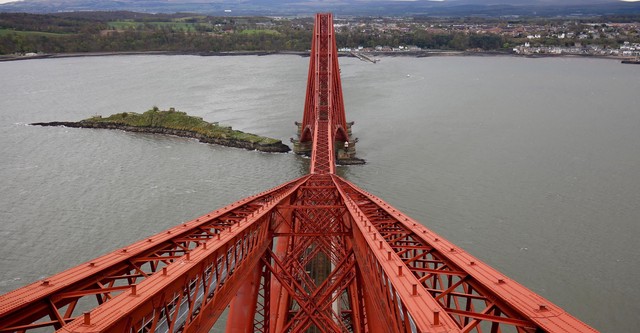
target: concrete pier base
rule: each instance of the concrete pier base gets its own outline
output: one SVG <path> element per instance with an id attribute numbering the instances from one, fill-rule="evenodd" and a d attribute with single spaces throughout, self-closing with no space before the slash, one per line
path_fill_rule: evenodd
<path id="1" fill-rule="evenodd" d="M 354 122 L 349 122 L 347 125 L 347 133 L 350 139 L 348 144 L 342 141 L 336 141 L 334 144 L 334 150 L 336 153 L 336 163 L 339 165 L 361 165 L 366 163 L 365 160 L 356 157 L 356 143 L 358 142 L 358 138 L 353 138 L 351 128 Z M 297 138 L 290 138 L 293 145 L 293 152 L 299 155 L 311 156 L 312 146 L 312 141 L 301 142 L 300 138 L 302 134 L 302 124 L 298 122 L 295 122 L 297 129 Z"/>

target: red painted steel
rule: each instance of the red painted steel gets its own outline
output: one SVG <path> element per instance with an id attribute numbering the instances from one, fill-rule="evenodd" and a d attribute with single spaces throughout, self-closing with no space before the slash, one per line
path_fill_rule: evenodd
<path id="1" fill-rule="evenodd" d="M 335 157 L 333 153 L 334 143 L 333 136 L 332 121 L 335 117 L 333 110 L 334 102 L 334 89 L 333 85 L 334 81 L 334 68 L 333 59 L 338 57 L 334 55 L 333 29 L 333 25 L 331 15 L 316 15 L 316 21 L 317 23 L 314 28 L 312 61 L 310 61 L 310 68 L 314 69 L 313 92 L 313 98 L 309 99 L 314 103 L 312 108 L 313 124 L 313 143 L 310 172 L 313 174 L 321 174 L 334 173 L 335 169 Z M 309 117 L 305 115 L 302 120 L 310 118 Z"/>
<path id="2" fill-rule="evenodd" d="M 273 234 L 278 241 L 286 242 L 286 250 L 280 255 L 271 254 L 270 261 L 266 262 L 273 275 L 287 292 L 287 311 L 278 315 L 285 316 L 280 331 L 300 332 L 310 329 L 317 331 L 338 332 L 351 331 L 351 327 L 362 322 L 361 312 L 353 309 L 360 309 L 359 298 L 350 294 L 354 291 L 353 284 L 356 278 L 355 261 L 352 248 L 349 243 L 350 227 L 345 220 L 346 209 L 332 180 L 329 175 L 315 175 L 299 188 L 294 202 L 282 208 L 292 212 L 291 217 L 285 220 L 288 232 Z"/>
<path id="3" fill-rule="evenodd" d="M 335 175 L 334 142 L 348 140 L 338 62 L 331 14 L 317 14 L 314 31 L 301 138 L 313 144 L 309 175 L 240 201 L 49 278 L 0 296 L 0 332 L 28 332 L 40 327 L 59 332 L 207 332 L 231 303 L 226 332 L 596 332 L 550 302 L 503 275 L 373 195 Z"/>
<path id="4" fill-rule="evenodd" d="M 332 14 L 317 14 L 314 28 L 307 86 L 300 142 L 316 141 L 314 135 L 318 120 L 327 120 L 331 134 L 337 141 L 344 142 L 349 140 L 343 100 L 339 65 L 337 55 L 337 47 L 335 43 Z"/>
<path id="5" fill-rule="evenodd" d="M 362 233 L 366 235 L 369 250 L 377 252 L 377 265 L 383 265 L 382 269 L 395 288 L 403 288 L 404 293 L 411 296 L 400 298 L 412 303 L 404 303 L 411 315 L 427 315 L 429 324 L 418 331 L 429 332 L 428 325 L 433 325 L 434 317 L 439 317 L 439 325 L 451 325 L 463 332 L 501 331 L 528 332 L 596 332 L 592 328 L 581 322 L 550 302 L 500 273 L 373 195 L 334 175 L 341 194 Z M 422 305 L 414 303 L 418 300 L 427 300 L 430 304 Z"/>
<path id="6" fill-rule="evenodd" d="M 171 268 L 172 264 L 180 263 L 182 258 L 211 239 L 216 240 L 235 225 L 264 208 L 304 179 L 300 178 L 259 194 L 249 197 L 200 217 L 98 258 L 48 278 L 0 296 L 0 332 L 10 332 L 33 328 L 37 326 L 58 329 L 77 319 L 81 321 L 84 311 L 96 308 L 136 285 Z"/>

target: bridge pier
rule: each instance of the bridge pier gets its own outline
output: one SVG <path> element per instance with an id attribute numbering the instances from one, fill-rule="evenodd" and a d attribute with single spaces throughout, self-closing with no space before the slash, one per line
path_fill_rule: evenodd
<path id="1" fill-rule="evenodd" d="M 334 150 L 336 153 L 336 163 L 340 165 L 361 165 L 366 163 L 364 159 L 361 159 L 356 156 L 356 143 L 359 141 L 358 138 L 353 138 L 352 133 L 352 126 L 354 121 L 346 123 L 349 140 L 347 145 L 344 141 L 334 141 Z M 303 123 L 295 122 L 297 129 L 297 139 L 292 138 L 290 139 L 293 144 L 293 152 L 299 155 L 307 156 L 311 156 L 313 146 L 313 142 L 311 140 L 305 141 L 301 141 L 303 127 Z"/>

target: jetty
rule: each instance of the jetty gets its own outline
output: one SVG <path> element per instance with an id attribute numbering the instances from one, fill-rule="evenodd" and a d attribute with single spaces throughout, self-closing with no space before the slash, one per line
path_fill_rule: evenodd
<path id="1" fill-rule="evenodd" d="M 351 51 L 350 54 L 355 57 L 361 60 L 362 61 L 374 63 L 374 64 L 378 62 L 379 60 L 372 57 L 368 55 L 362 53 L 356 52 Z"/>

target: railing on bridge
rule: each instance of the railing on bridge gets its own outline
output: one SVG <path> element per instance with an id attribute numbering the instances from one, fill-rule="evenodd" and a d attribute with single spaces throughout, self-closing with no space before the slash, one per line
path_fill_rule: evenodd
<path id="1" fill-rule="evenodd" d="M 46 279 L 0 296 L 0 332 L 56 331 L 61 332 L 207 332 L 231 303 L 226 332 L 588 332 L 595 331 L 548 301 L 498 272 L 373 195 L 335 175 L 335 146 L 349 140 L 342 99 L 342 93 L 331 14 L 317 14 L 314 32 L 307 93 L 300 139 L 311 143 L 312 155 L 310 174 L 248 198 Z"/>

